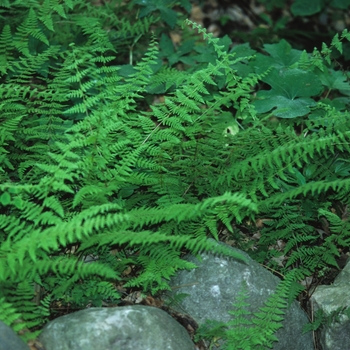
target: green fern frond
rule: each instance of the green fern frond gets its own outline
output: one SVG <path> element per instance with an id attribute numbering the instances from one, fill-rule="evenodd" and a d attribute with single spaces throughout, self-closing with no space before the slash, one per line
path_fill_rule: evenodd
<path id="1" fill-rule="evenodd" d="M 179 251 L 178 251 L 171 247 L 162 244 L 158 244 L 143 248 L 139 252 L 139 256 L 137 260 L 143 268 L 140 275 L 126 283 L 125 287 L 142 286 L 145 291 L 149 291 L 154 294 L 162 290 L 171 290 L 171 289 L 167 282 L 175 273 L 178 269 L 189 269 L 195 267 L 195 265 L 186 261 L 181 259 Z"/>
<path id="2" fill-rule="evenodd" d="M 1 320 L 12 327 L 17 332 L 26 330 L 23 335 L 24 340 L 35 339 L 39 332 L 28 332 L 28 328 L 32 328 L 40 326 L 45 322 L 48 314 L 48 310 L 43 303 L 42 307 L 37 307 L 33 301 L 34 293 L 33 285 L 25 281 L 18 284 L 16 291 L 12 291 L 11 285 L 7 285 L 2 282 L 3 287 L 0 293 L 1 297 L 5 297 L 8 302 L 2 305 Z M 12 310 L 12 315 L 8 312 Z"/>
<path id="3" fill-rule="evenodd" d="M 26 56 L 30 56 L 30 47 L 28 47 L 26 37 L 30 36 L 38 40 L 47 45 L 49 45 L 48 39 L 44 34 L 39 28 L 37 15 L 31 7 L 28 12 L 28 15 L 24 22 L 18 28 L 16 33 L 14 37 L 14 45 L 17 50 L 21 53 Z"/>
<path id="4" fill-rule="evenodd" d="M 269 205 L 281 204 L 286 201 L 297 197 L 300 195 L 304 195 L 311 194 L 311 195 L 324 193 L 331 189 L 337 192 L 340 191 L 348 191 L 350 187 L 350 180 L 337 180 L 333 181 L 327 181 L 329 182 L 321 181 L 306 184 L 299 187 L 300 188 L 292 189 L 284 193 L 273 196 L 260 204 L 265 207 Z"/>

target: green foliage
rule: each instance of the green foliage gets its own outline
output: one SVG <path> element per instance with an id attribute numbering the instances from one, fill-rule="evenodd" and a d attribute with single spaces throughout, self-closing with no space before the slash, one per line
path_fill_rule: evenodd
<path id="1" fill-rule="evenodd" d="M 294 15 L 299 16 L 307 16 L 315 14 L 320 12 L 325 6 L 329 5 L 334 8 L 339 9 L 347 9 L 350 5 L 350 1 L 348 0 L 333 0 L 329 2 L 328 2 L 324 0 L 312 0 L 307 3 L 304 1 L 300 0 L 296 0 L 293 4 L 291 8 Z"/>
<path id="2" fill-rule="evenodd" d="M 330 326 L 333 324 L 337 323 L 341 323 L 341 321 L 344 316 L 348 318 L 349 318 L 350 312 L 349 308 L 343 307 L 341 307 L 327 314 L 319 308 L 315 313 L 313 322 L 308 324 L 304 327 L 304 332 L 312 331 L 316 331 L 317 330 L 321 327 L 327 325 L 325 326 Z"/>
<path id="3" fill-rule="evenodd" d="M 211 321 L 207 321 L 199 330 L 197 334 L 197 339 L 204 338 L 211 341 L 216 341 L 220 338 L 225 341 L 221 348 L 229 350 L 262 349 L 273 348 L 273 343 L 279 340 L 274 334 L 279 328 L 283 327 L 281 322 L 283 321 L 284 309 L 289 307 L 287 301 L 294 299 L 296 295 L 300 292 L 300 288 L 295 288 L 291 295 L 291 290 L 293 290 L 294 281 L 297 277 L 293 271 L 278 285 L 275 293 L 270 296 L 258 312 L 252 313 L 248 310 L 250 304 L 246 302 L 248 295 L 248 289 L 244 284 L 239 292 L 235 303 L 233 303 L 233 309 L 229 312 L 233 317 L 229 322 L 225 323 Z"/>
<path id="4" fill-rule="evenodd" d="M 215 85 L 215 76 L 222 76 L 221 69 L 229 70 L 228 62 L 217 62 L 194 74 L 184 76 L 183 81 L 176 82 L 177 92 L 169 94 L 167 102 L 161 105 L 150 105 L 153 112 L 139 110 L 149 100 L 147 88 L 157 81 L 158 47 L 152 41 L 148 50 L 128 74 L 118 75 L 123 68 L 118 62 L 113 43 L 114 37 L 103 30 L 103 13 L 94 13 L 92 17 L 71 13 L 78 39 L 75 43 L 63 42 L 66 27 L 62 26 L 62 36 L 54 36 L 38 25 L 39 15 L 34 5 L 28 9 L 23 24 L 16 28 L 3 27 L 4 41 L 9 42 L 9 33 L 19 40 L 12 50 L 2 44 L 8 58 L 2 76 L 2 141 L 1 228 L 0 276 L 3 287 L 2 296 L 5 300 L 2 319 L 13 326 L 14 317 L 20 318 L 22 327 L 36 327 L 46 320 L 43 316 L 30 321 L 26 315 L 39 315 L 37 305 L 29 300 L 34 298 L 34 289 L 26 288 L 28 297 L 24 298 L 17 286 L 27 281 L 40 285 L 46 297 L 57 303 L 80 307 L 90 304 L 101 306 L 104 301 L 116 301 L 120 296 L 112 285 L 123 279 L 122 273 L 129 265 L 137 264 L 139 271 L 125 286 L 138 286 L 152 293 L 169 288 L 166 280 L 180 268 L 191 268 L 180 257 L 181 248 L 185 248 L 195 253 L 203 249 L 212 249 L 224 253 L 229 251 L 207 240 L 208 230 L 200 230 L 204 222 L 215 236 L 218 218 L 227 221 L 229 217 L 241 218 L 248 211 L 256 211 L 256 205 L 240 194 L 225 192 L 199 199 L 191 190 L 186 196 L 186 190 L 191 184 L 191 179 L 186 179 L 186 172 L 177 174 L 184 152 L 193 157 L 201 127 L 193 122 L 204 115 L 199 104 L 204 104 L 204 96 L 209 94 L 204 84 Z M 122 254 L 112 258 L 109 252 L 113 247 L 126 250 L 128 254 Z M 217 96 L 217 105 L 211 110 L 214 114 L 228 98 Z M 212 138 L 216 145 L 223 144 L 221 132 Z M 53 27 L 65 15 L 58 11 L 52 23 Z M 87 263 L 85 257 L 92 253 L 99 261 Z M 208 37 L 209 42 L 221 51 L 214 38 Z M 46 27 L 51 30 L 50 17 L 45 16 Z M 188 232 L 186 227 L 192 223 L 195 231 Z M 208 110 L 208 119 L 216 117 Z M 10 299 L 10 291 L 18 290 Z M 87 3 L 86 14 L 91 12 Z M 140 27 L 137 34 L 142 34 Z"/>
<path id="5" fill-rule="evenodd" d="M 140 19 L 148 15 L 153 12 L 159 12 L 162 20 L 166 23 L 173 29 L 175 25 L 178 17 L 178 12 L 172 9 L 175 5 L 181 6 L 185 9 L 187 13 L 190 13 L 191 5 L 189 0 L 180 0 L 176 1 L 172 0 L 132 0 L 132 4 L 142 5 L 139 13 Z"/>
<path id="6" fill-rule="evenodd" d="M 289 1 L 285 0 L 257 0 L 257 7 L 248 10 L 249 6 L 238 5 L 242 10 L 242 15 L 245 20 L 238 20 L 234 16 L 226 14 L 230 11 L 222 11 L 220 20 L 222 31 L 230 36 L 236 42 L 245 43 L 249 43 L 252 47 L 261 49 L 264 44 L 272 44 L 277 43 L 281 40 L 287 40 L 295 48 L 304 49 L 311 51 L 315 47 L 321 50 L 323 42 L 330 42 L 334 36 L 339 31 L 339 27 L 346 28 L 346 14 L 350 4 L 350 0 L 312 0 L 308 1 L 300 0 Z M 344 46 L 344 56 L 340 56 L 333 52 L 333 56 L 340 59 L 340 64 L 348 63 L 349 59 L 349 43 Z M 226 3 L 228 8 L 232 7 L 233 12 L 235 11 L 230 3 Z"/>
<path id="7" fill-rule="evenodd" d="M 261 217 L 265 224 L 252 256 L 284 274 L 285 278 L 276 294 L 244 329 L 244 297 L 238 301 L 240 319 L 229 324 L 235 331 L 216 329 L 228 341 L 227 346 L 241 346 L 237 334 L 247 335 L 257 327 L 259 336 L 251 339 L 251 346 L 271 346 L 281 320 L 281 311 L 301 290 L 299 282 L 309 275 L 329 266 L 335 266 L 339 248 L 349 245 L 348 220 L 339 209 L 348 206 L 349 182 L 349 88 L 346 74 L 332 66 L 331 50 L 342 52 L 342 42 L 350 38 L 347 31 L 337 35 L 329 45 L 310 53 L 293 49 L 284 39 L 276 44 L 265 44 L 263 53 L 258 53 L 245 44 L 232 47 L 229 38 L 216 39 L 197 24 L 186 21 L 183 42 L 177 47 L 171 43 L 168 31 L 157 29 L 152 37 L 149 30 L 165 20 L 173 27 L 181 16 L 173 7 L 178 4 L 188 10 L 188 1 L 137 2 L 112 1 L 102 6 L 80 1 L 32 1 L 24 5 L 16 1 L 2 2 L 1 14 L 4 19 L 0 37 L 0 110 L 0 277 L 1 319 L 16 329 L 36 329 L 46 322 L 52 305 L 68 305 L 73 308 L 114 303 L 121 297 L 115 285 L 140 289 L 152 295 L 169 288 L 168 280 L 177 270 L 195 267 L 181 259 L 183 251 L 195 253 L 206 250 L 233 255 L 225 246 L 216 244 L 223 227 L 234 236 L 238 229 L 252 230 L 251 223 Z M 321 219 L 330 224 L 326 234 L 320 235 Z M 276 242 L 285 242 L 282 250 L 276 248 Z M 129 268 L 134 268 L 131 276 L 124 272 Z M 275 263 L 282 257 L 282 267 Z"/>
<path id="8" fill-rule="evenodd" d="M 328 6 L 335 9 L 339 9 L 346 10 L 350 5 L 350 0 L 333 0 L 329 1 L 323 0 L 311 0 L 307 2 L 300 0 L 295 0 L 291 6 L 291 10 L 294 16 L 308 16 L 313 15 L 322 11 Z M 289 2 L 285 0 L 258 0 L 258 2 L 264 4 L 269 12 L 275 8 L 281 8 L 285 7 Z"/>

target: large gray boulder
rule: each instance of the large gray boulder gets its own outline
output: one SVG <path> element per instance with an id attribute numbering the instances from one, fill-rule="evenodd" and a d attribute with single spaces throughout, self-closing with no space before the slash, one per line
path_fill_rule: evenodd
<path id="1" fill-rule="evenodd" d="M 321 285 L 317 287 L 312 295 L 311 300 L 315 314 L 318 310 L 322 310 L 326 317 L 342 309 L 344 310 L 350 307 L 350 264 L 349 260 L 347 264 L 334 281 L 333 285 Z M 322 350 L 339 350 L 350 349 L 350 321 L 348 317 L 345 313 L 342 312 L 338 315 L 337 320 L 323 326 L 318 330 L 318 335 Z"/>
<path id="2" fill-rule="evenodd" d="M 227 322 L 234 317 L 227 312 L 233 309 L 232 303 L 237 302 L 237 296 L 244 284 L 248 290 L 248 297 L 245 301 L 250 304 L 249 312 L 257 312 L 267 299 L 275 290 L 280 280 L 269 271 L 261 266 L 242 251 L 232 248 L 247 258 L 248 263 L 244 263 L 235 259 L 206 253 L 201 254 L 202 261 L 191 255 L 186 256 L 185 259 L 195 264 L 199 267 L 190 271 L 181 271 L 170 281 L 173 290 L 168 301 L 180 299 L 176 297 L 184 293 L 189 295 L 173 306 L 179 311 L 187 313 L 201 325 L 208 319 L 218 321 Z M 308 317 L 295 300 L 286 312 L 283 327 L 277 331 L 278 342 L 273 343 L 275 350 L 314 350 L 312 333 L 303 334 L 302 330 L 304 325 L 308 323 Z M 222 345 L 218 345 L 219 350 Z"/>
<path id="3" fill-rule="evenodd" d="M 14 331 L 7 325 L 1 321 L 0 322 L 0 350 L 29 350 L 29 348 L 26 343 L 24 343 Z"/>
<path id="4" fill-rule="evenodd" d="M 161 309 L 145 306 L 130 306 L 110 308 L 91 308 L 79 311 L 75 313 L 60 317 L 48 323 L 44 328 L 39 338 L 40 341 L 46 350 L 165 350 L 194 350 L 194 345 L 185 329 L 169 315 Z"/>

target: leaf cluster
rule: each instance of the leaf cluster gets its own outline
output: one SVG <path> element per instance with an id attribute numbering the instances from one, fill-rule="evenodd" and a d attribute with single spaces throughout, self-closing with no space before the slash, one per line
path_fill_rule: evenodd
<path id="1" fill-rule="evenodd" d="M 252 257 L 285 274 L 285 280 L 273 299 L 256 319 L 263 338 L 257 344 L 270 346 L 275 339 L 273 334 L 278 327 L 280 309 L 288 304 L 300 291 L 297 282 L 329 266 L 337 266 L 338 249 L 347 249 L 349 240 L 348 219 L 344 212 L 349 199 L 349 118 L 347 110 L 350 95 L 346 73 L 336 69 L 331 59 L 331 50 L 342 52 L 342 42 L 350 38 L 347 30 L 335 37 L 330 45 L 310 53 L 293 49 L 286 41 L 265 45 L 264 52 L 257 52 L 245 44 L 232 47 L 229 38 L 216 39 L 196 23 L 187 20 L 183 44 L 171 47 L 169 33 L 147 34 L 160 20 L 148 14 L 159 11 L 166 20 L 173 5 L 187 6 L 188 2 L 142 2 L 141 18 L 135 20 L 138 2 L 126 5 L 121 1 L 111 1 L 103 7 L 80 1 L 33 1 L 22 7 L 17 1 L 6 2 L 2 14 L 9 16 L 17 13 L 19 21 L 5 21 L 0 34 L 0 56 L 2 60 L 0 76 L 0 277 L 1 319 L 18 330 L 26 328 L 35 329 L 41 326 L 56 306 L 61 305 L 74 309 L 92 305 L 100 306 L 117 303 L 124 290 L 140 289 L 154 295 L 169 288 L 168 280 L 177 270 L 195 267 L 182 259 L 182 253 L 208 250 L 229 255 L 231 251 L 209 239 L 221 240 L 224 228 L 241 249 L 246 247 L 240 237 L 246 232 L 260 231 Z M 227 331 L 228 344 L 237 340 L 233 332 Z M 258 220 L 265 222 L 262 230 L 252 224 Z M 194 45 L 199 34 L 204 40 Z"/>

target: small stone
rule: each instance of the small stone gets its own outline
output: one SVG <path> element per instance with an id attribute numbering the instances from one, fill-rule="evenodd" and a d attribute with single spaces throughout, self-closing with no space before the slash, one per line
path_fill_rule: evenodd
<path id="1" fill-rule="evenodd" d="M 7 325 L 1 321 L 0 322 L 0 350 L 29 350 L 29 347 L 22 340 L 12 329 L 12 328 Z"/>

